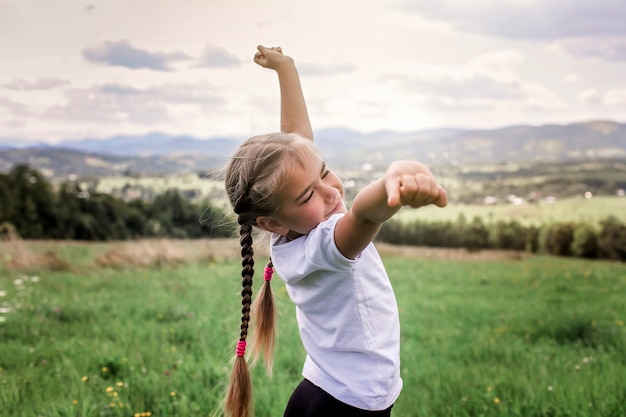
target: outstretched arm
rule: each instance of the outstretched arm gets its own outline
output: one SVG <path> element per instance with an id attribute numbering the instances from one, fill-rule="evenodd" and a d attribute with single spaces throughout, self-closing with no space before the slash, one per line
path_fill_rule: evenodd
<path id="1" fill-rule="evenodd" d="M 447 206 L 447 193 L 442 187 L 438 185 L 429 169 L 421 163 L 410 161 L 399 161 L 391 164 L 383 177 L 372 183 L 362 190 L 355 198 L 351 208 L 337 224 L 335 231 L 335 240 L 338 248 L 343 255 L 349 258 L 354 258 L 372 241 L 379 230 L 383 222 L 389 219 L 403 206 L 417 208 L 431 204 L 441 207 Z"/>
<path id="2" fill-rule="evenodd" d="M 297 133 L 306 138 L 313 140 L 313 133 L 298 73 L 294 62 L 292 58 L 283 54 L 281 47 L 269 48 L 259 45 L 258 50 L 254 57 L 254 61 L 258 64 L 266 68 L 274 69 L 278 74 L 281 99 L 281 131 L 287 133 Z"/>

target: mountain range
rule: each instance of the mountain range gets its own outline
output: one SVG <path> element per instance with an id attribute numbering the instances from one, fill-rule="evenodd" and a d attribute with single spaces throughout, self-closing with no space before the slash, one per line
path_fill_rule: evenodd
<path id="1" fill-rule="evenodd" d="M 555 124 L 534 126 L 522 125 L 486 130 L 454 129 L 437 129 L 408 132 L 381 131 L 372 133 L 365 133 L 343 128 L 326 129 L 315 132 L 317 143 L 329 164 L 343 168 L 355 168 L 367 163 L 376 166 L 382 166 L 395 159 L 419 159 L 430 165 L 482 164 L 507 162 L 552 161 L 556 162 L 607 159 L 626 159 L 626 124 L 613 121 L 594 121 L 559 125 Z M 222 166 L 245 137 L 217 137 L 203 138 L 169 135 L 157 132 L 143 135 L 121 135 L 107 138 L 60 142 L 53 145 L 42 142 L 26 144 L 13 140 L 0 138 L 0 172 L 6 172 L 16 163 L 26 163 L 52 177 L 71 175 L 85 175 L 154 174 L 186 171 L 201 172 Z"/>

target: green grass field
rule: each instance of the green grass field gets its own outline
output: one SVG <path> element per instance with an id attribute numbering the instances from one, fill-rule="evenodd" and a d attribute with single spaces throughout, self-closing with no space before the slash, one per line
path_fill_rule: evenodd
<path id="1" fill-rule="evenodd" d="M 464 204 L 454 202 L 454 198 L 468 191 L 472 184 L 464 182 L 450 184 L 449 194 L 452 202 L 443 210 L 433 206 L 422 207 L 418 210 L 403 209 L 395 218 L 406 222 L 417 218 L 428 221 L 456 221 L 461 213 L 469 220 L 479 216 L 484 222 L 503 220 L 508 221 L 514 219 L 526 225 L 538 225 L 561 221 L 584 222 L 595 224 L 611 215 L 617 217 L 621 222 L 626 222 L 626 197 L 608 196 L 596 196 L 586 199 L 582 196 L 562 198 L 550 203 L 543 200 L 533 204 L 526 202 L 520 206 L 504 202 L 496 205 Z M 111 177 L 101 178 L 98 187 L 98 191 L 109 192 L 115 189 L 119 190 L 128 185 L 146 188 L 162 194 L 171 187 L 184 190 L 197 190 L 198 196 L 211 198 L 212 204 L 229 212 L 230 206 L 226 199 L 222 181 L 206 178 L 200 178 L 196 175 L 187 174 L 170 177 L 147 177 L 143 178 Z M 353 191 L 347 190 L 350 195 Z M 481 185 L 477 182 L 474 186 Z"/>
<path id="2" fill-rule="evenodd" d="M 404 221 L 419 219 L 425 221 L 456 221 L 461 213 L 469 222 L 475 217 L 479 217 L 485 222 L 496 221 L 500 220 L 505 221 L 516 220 L 525 225 L 541 225 L 556 222 L 574 222 L 589 223 L 595 225 L 609 216 L 616 216 L 621 222 L 626 222 L 626 198 L 601 196 L 588 199 L 581 197 L 574 197 L 558 200 L 553 203 L 542 202 L 535 204 L 525 203 L 521 205 L 501 204 L 491 206 L 485 205 L 475 205 L 451 203 L 444 210 L 433 206 L 428 206 L 415 210 L 403 209 L 395 218 Z"/>
<path id="3" fill-rule="evenodd" d="M 153 268 L 111 268 L 95 265 L 93 257 L 108 250 L 106 245 L 53 245 L 62 265 L 71 264 L 74 271 L 37 269 L 17 270 L 0 266 L 0 415 L 5 416 L 209 416 L 218 408 L 237 338 L 240 311 L 239 262 L 203 260 Z M 547 416 L 626 416 L 626 265 L 565 258 L 532 257 L 495 261 L 416 259 L 385 255 L 385 261 L 396 292 L 401 314 L 403 391 L 394 408 L 393 416 Z M 269 379 L 260 367 L 253 371 L 256 417 L 280 416 L 299 377 L 304 356 L 295 325 L 294 312 L 283 285 L 275 279 L 274 288 L 280 310 L 280 332 L 273 378 Z"/>

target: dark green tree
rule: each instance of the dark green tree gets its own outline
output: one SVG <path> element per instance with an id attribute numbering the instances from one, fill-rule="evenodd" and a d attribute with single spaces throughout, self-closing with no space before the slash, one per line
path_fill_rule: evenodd
<path id="1" fill-rule="evenodd" d="M 13 167 L 8 175 L 8 184 L 11 188 L 13 210 L 9 220 L 15 227 L 20 235 L 25 238 L 34 239 L 49 237 L 49 231 L 56 229 L 56 214 L 54 210 L 56 203 L 56 196 L 49 182 L 37 171 L 24 164 L 20 164 Z"/>
<path id="2" fill-rule="evenodd" d="M 63 183 L 59 186 L 56 211 L 57 215 L 57 229 L 52 237 L 60 239 L 79 239 L 83 214 L 81 211 L 81 189 L 75 183 Z"/>
<path id="3" fill-rule="evenodd" d="M 542 227 L 540 235 L 540 246 L 541 252 L 552 255 L 561 256 L 571 256 L 571 245 L 573 240 L 574 230 L 573 224 L 569 223 L 555 223 Z"/>
<path id="4" fill-rule="evenodd" d="M 495 248 L 506 250 L 518 250 L 520 251 L 527 250 L 529 243 L 528 229 L 515 220 L 506 222 L 501 220 L 495 223 L 492 227 L 491 239 Z"/>
<path id="5" fill-rule="evenodd" d="M 471 251 L 486 249 L 490 247 L 489 230 L 480 217 L 474 217 L 471 223 L 470 223 L 465 226 L 464 235 L 462 240 L 463 246 Z"/>
<path id="6" fill-rule="evenodd" d="M 12 223 L 13 218 L 15 211 L 14 205 L 15 199 L 9 179 L 7 175 L 0 173 L 0 224 L 5 223 Z"/>
<path id="7" fill-rule="evenodd" d="M 599 252 L 601 257 L 614 260 L 626 261 L 626 225 L 622 223 L 615 216 L 611 216 L 600 222 L 600 230 L 598 236 Z"/>
<path id="8" fill-rule="evenodd" d="M 572 240 L 571 251 L 573 256 L 578 257 L 590 258 L 592 259 L 598 257 L 598 240 L 596 232 L 592 226 L 585 223 L 576 225 L 574 230 L 573 241 Z"/>

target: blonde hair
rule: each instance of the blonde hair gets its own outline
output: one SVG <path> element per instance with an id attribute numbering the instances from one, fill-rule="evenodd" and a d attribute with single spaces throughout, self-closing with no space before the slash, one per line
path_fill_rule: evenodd
<path id="1" fill-rule="evenodd" d="M 250 346 L 250 353 L 253 365 L 262 355 L 268 374 L 271 374 L 275 337 L 275 306 L 269 280 L 265 280 L 255 303 L 252 305 L 252 289 L 254 270 L 254 259 L 252 231 L 258 217 L 275 215 L 279 209 L 279 192 L 286 179 L 296 166 L 306 166 L 312 155 L 320 155 L 312 141 L 295 134 L 273 133 L 250 138 L 241 145 L 231 159 L 225 170 L 225 185 L 228 196 L 240 226 L 240 239 L 242 259 L 242 308 L 241 329 L 237 352 L 227 391 L 225 402 L 225 415 L 232 417 L 247 417 L 252 415 L 252 387 L 249 369 L 243 354 L 248 333 L 248 325 L 250 320 L 251 304 L 255 320 L 255 328 Z M 273 267 L 270 259 L 268 267 Z"/>

